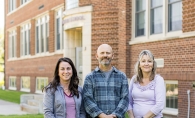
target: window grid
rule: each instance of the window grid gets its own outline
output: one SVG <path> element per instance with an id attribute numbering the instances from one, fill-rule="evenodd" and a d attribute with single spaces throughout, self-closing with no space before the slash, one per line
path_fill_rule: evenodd
<path id="1" fill-rule="evenodd" d="M 15 8 L 16 10 L 16 0 L 9 0 L 9 12 L 12 12 Z"/>
<path id="2" fill-rule="evenodd" d="M 181 32 L 182 26 L 182 18 L 177 24 L 179 25 L 172 25 L 177 27 L 179 27 L 174 29 L 176 30 L 170 30 L 170 10 L 169 6 L 172 4 L 176 4 L 177 3 L 181 5 L 176 5 L 177 7 L 173 9 L 176 13 L 177 10 L 181 11 L 182 9 L 182 4 L 181 0 L 162 1 L 161 0 L 162 4 L 159 4 L 159 0 L 151 1 L 153 0 L 144 1 L 140 0 L 136 0 L 132 2 L 133 12 L 134 16 L 132 20 L 132 27 L 133 25 L 132 32 L 132 39 L 130 43 L 132 42 L 132 44 L 137 42 L 142 41 L 145 39 L 158 40 L 163 39 L 167 37 L 179 35 L 176 33 L 183 33 Z M 156 19 L 160 19 L 156 24 L 157 27 L 152 29 L 152 23 L 154 20 L 152 21 L 152 12 L 153 9 L 158 9 L 157 12 Z M 152 6 L 151 2 L 154 2 L 159 5 L 154 6 L 154 5 Z M 181 14 L 180 16 L 182 16 L 182 13 L 183 12 L 177 14 Z M 160 18 L 158 17 L 157 16 L 160 16 L 160 14 L 162 15 Z M 159 36 L 163 37 L 161 38 L 157 37 Z M 137 41 L 135 40 L 133 39 L 137 39 Z"/>
<path id="3" fill-rule="evenodd" d="M 26 24 L 22 26 L 21 27 L 21 34 L 20 38 L 21 44 L 21 56 L 31 55 L 30 54 L 30 31 L 31 25 L 30 24 Z"/>
<path id="4" fill-rule="evenodd" d="M 176 81 L 165 81 L 166 85 L 166 108 L 177 109 L 178 109 L 178 82 Z"/>
<path id="5" fill-rule="evenodd" d="M 169 0 L 168 7 L 168 31 L 172 31 L 181 30 L 182 28 L 182 1 L 180 0 Z M 178 8 L 177 10 L 173 10 L 175 7 L 175 9 Z"/>
<path id="6" fill-rule="evenodd" d="M 16 88 L 16 77 L 9 77 L 9 87 L 12 88 Z"/>
<path id="7" fill-rule="evenodd" d="M 23 89 L 27 90 L 30 90 L 30 77 L 23 77 L 25 76 L 21 77 L 21 89 L 25 90 Z"/>
<path id="8" fill-rule="evenodd" d="M 79 1 L 77 0 L 66 0 L 66 8 L 67 10 L 70 9 L 78 7 L 79 2 L 78 4 Z"/>
<path id="9" fill-rule="evenodd" d="M 46 77 L 37 77 L 36 82 L 36 91 L 42 91 L 43 87 L 45 87 L 48 83 L 48 78 Z"/>
<path id="10" fill-rule="evenodd" d="M 36 51 L 37 55 L 39 53 L 44 53 L 50 51 L 48 50 L 49 42 L 49 17 L 47 14 L 46 16 L 42 16 L 42 17 L 37 19 L 36 26 Z"/>
<path id="11" fill-rule="evenodd" d="M 62 10 L 63 12 L 62 7 L 60 10 L 59 8 L 56 12 L 56 16 L 55 25 L 56 23 L 55 28 L 56 28 L 55 35 L 56 39 L 55 44 L 55 49 L 58 50 L 62 50 L 64 46 L 63 47 L 64 43 L 63 45 L 64 40 L 63 42 L 64 39 L 63 30 L 61 23 L 62 25 Z"/>
<path id="12" fill-rule="evenodd" d="M 136 38 L 138 36 L 145 35 L 145 13 L 146 9 L 144 5 L 145 5 L 145 0 L 136 0 L 136 6 L 135 4 L 136 8 L 135 17 L 136 15 L 135 20 L 136 18 L 135 22 L 136 26 L 135 28 L 136 32 L 135 31 L 136 35 Z"/>
<path id="13" fill-rule="evenodd" d="M 10 32 L 9 33 L 9 58 L 13 58 L 16 57 L 16 31 L 14 30 Z"/>
<path id="14" fill-rule="evenodd" d="M 150 25 L 151 29 L 150 27 L 151 31 L 151 35 L 152 34 L 162 33 L 163 28 L 162 30 L 162 19 L 163 21 L 162 16 L 163 4 L 161 0 L 160 1 L 160 2 L 157 0 L 151 0 L 151 8 L 150 12 L 151 10 L 151 16 L 150 14 L 151 21 L 150 19 L 151 23 L 151 27 Z M 156 1 L 156 5 L 155 3 Z M 159 15 L 161 16 L 158 16 Z"/>

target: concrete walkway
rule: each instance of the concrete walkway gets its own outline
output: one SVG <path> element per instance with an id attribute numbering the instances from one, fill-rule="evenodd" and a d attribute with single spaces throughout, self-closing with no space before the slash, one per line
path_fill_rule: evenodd
<path id="1" fill-rule="evenodd" d="M 15 103 L 8 102 L 3 100 L 0 100 L 0 115 L 20 115 L 27 114 L 29 113 L 20 110 L 20 105 Z"/>

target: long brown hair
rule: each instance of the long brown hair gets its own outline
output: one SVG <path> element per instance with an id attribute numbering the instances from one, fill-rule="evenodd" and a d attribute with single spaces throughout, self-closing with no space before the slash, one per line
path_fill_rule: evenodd
<path id="1" fill-rule="evenodd" d="M 79 79 L 77 75 L 77 71 L 71 59 L 66 57 L 62 58 L 60 58 L 57 63 L 55 69 L 54 73 L 54 77 L 52 81 L 53 82 L 50 82 L 47 86 L 42 89 L 47 91 L 48 89 L 53 90 L 53 94 L 57 89 L 57 87 L 60 83 L 60 78 L 58 74 L 59 74 L 59 64 L 62 62 L 66 62 L 70 64 L 72 68 L 73 72 L 72 76 L 70 80 L 69 89 L 72 94 L 77 96 L 78 98 L 79 96 L 78 88 L 79 80 Z"/>
<path id="2" fill-rule="evenodd" d="M 142 50 L 140 54 L 139 55 L 138 59 L 135 65 L 135 73 L 136 77 L 134 81 L 135 82 L 137 82 L 142 83 L 143 81 L 142 82 L 143 76 L 143 75 L 142 71 L 140 67 L 140 61 L 144 55 L 148 55 L 153 61 L 153 66 L 151 74 L 149 79 L 151 82 L 154 78 L 156 73 L 157 64 L 155 60 L 154 61 L 154 57 L 152 53 L 148 50 Z"/>

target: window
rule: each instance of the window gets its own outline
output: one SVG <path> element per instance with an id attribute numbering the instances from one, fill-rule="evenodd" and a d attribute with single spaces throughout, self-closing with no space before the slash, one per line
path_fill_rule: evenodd
<path id="1" fill-rule="evenodd" d="M 21 0 L 21 5 L 29 1 L 30 0 Z"/>
<path id="2" fill-rule="evenodd" d="M 14 90 L 16 90 L 16 77 L 14 76 L 10 76 L 9 79 L 9 89 Z"/>
<path id="3" fill-rule="evenodd" d="M 37 77 L 36 82 L 36 93 L 42 93 L 43 86 L 44 88 L 48 83 L 48 78 L 46 77 Z"/>
<path id="4" fill-rule="evenodd" d="M 142 43 L 144 39 L 147 40 L 147 39 L 154 40 L 159 40 L 163 38 L 174 36 L 178 36 L 178 33 L 182 34 L 182 0 L 134 0 L 132 2 L 132 15 L 133 13 L 132 20 L 132 38 L 131 42 L 134 39 L 138 41 L 137 42 L 141 41 Z"/>
<path id="5" fill-rule="evenodd" d="M 16 0 L 9 0 L 9 4 L 8 2 L 9 6 L 9 12 L 12 12 L 15 8 L 16 10 Z"/>
<path id="6" fill-rule="evenodd" d="M 169 14 L 168 17 L 169 15 L 168 19 L 169 17 L 168 23 L 169 27 L 169 31 L 181 30 L 182 28 L 182 1 L 180 0 L 169 0 L 169 5 L 168 10 Z"/>
<path id="7" fill-rule="evenodd" d="M 30 91 L 30 77 L 28 77 L 22 76 L 21 79 L 21 91 L 31 92 Z"/>
<path id="8" fill-rule="evenodd" d="M 77 7 L 78 7 L 78 2 L 80 1 L 76 0 L 66 0 L 66 4 L 65 2 L 66 6 L 67 11 L 69 9 L 71 9 Z"/>
<path id="9" fill-rule="evenodd" d="M 166 83 L 166 108 L 178 109 L 178 82 L 176 81 L 168 81 L 164 82 Z"/>
<path id="10" fill-rule="evenodd" d="M 162 16 L 163 18 L 162 14 L 163 8 L 162 6 L 163 4 L 162 0 L 151 0 L 151 34 L 162 33 Z"/>
<path id="11" fill-rule="evenodd" d="M 136 0 L 136 36 L 139 36 L 144 35 L 145 31 L 145 0 Z"/>
<path id="12" fill-rule="evenodd" d="M 10 32 L 9 33 L 9 58 L 13 58 L 16 57 L 16 31 L 14 30 Z"/>
<path id="13" fill-rule="evenodd" d="M 49 17 L 47 14 L 46 16 L 42 16 L 42 17 L 37 19 L 36 24 L 36 53 L 43 53 L 48 52 L 49 48 L 48 50 L 49 45 L 48 47 L 49 43 Z"/>
<path id="14" fill-rule="evenodd" d="M 62 24 L 62 12 L 63 12 L 62 8 L 56 11 L 56 43 L 55 44 L 56 50 L 62 50 L 64 47 L 64 38 Z"/>
<path id="15" fill-rule="evenodd" d="M 29 55 L 30 53 L 30 31 L 31 25 L 30 24 L 26 24 L 22 26 L 21 27 L 21 36 L 20 37 L 21 41 L 20 39 L 21 49 L 21 56 Z"/>

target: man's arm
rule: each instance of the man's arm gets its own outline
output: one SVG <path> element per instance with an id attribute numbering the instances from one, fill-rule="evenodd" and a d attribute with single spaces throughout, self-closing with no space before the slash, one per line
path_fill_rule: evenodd
<path id="1" fill-rule="evenodd" d="M 115 110 L 112 114 L 114 114 L 118 117 L 116 118 L 122 118 L 126 111 L 127 111 L 129 103 L 129 97 L 128 82 L 125 74 L 122 74 L 122 80 L 121 93 L 121 97 L 119 98 L 121 98 L 119 103 L 116 109 Z"/>
<path id="2" fill-rule="evenodd" d="M 95 100 L 94 101 L 93 90 L 93 83 L 91 79 L 93 79 L 89 76 L 88 75 L 85 79 L 85 80 L 83 88 L 83 94 L 84 106 L 87 113 L 92 117 L 96 117 L 102 113 L 103 113 L 103 111 L 99 109 Z"/>

